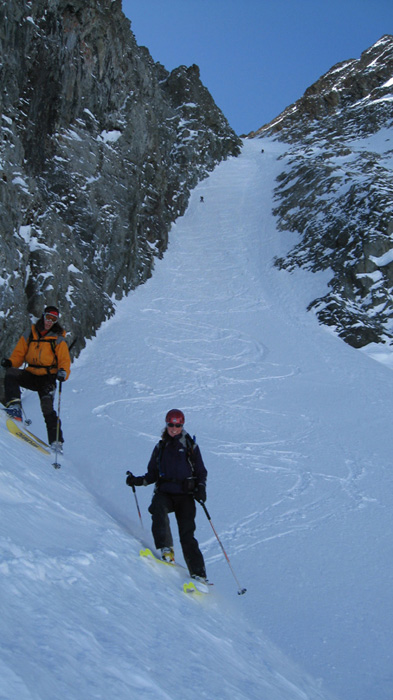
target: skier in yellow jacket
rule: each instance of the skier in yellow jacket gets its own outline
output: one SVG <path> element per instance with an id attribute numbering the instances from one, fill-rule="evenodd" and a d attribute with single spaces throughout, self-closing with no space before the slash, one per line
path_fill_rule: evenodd
<path id="1" fill-rule="evenodd" d="M 6 370 L 4 382 L 6 411 L 15 420 L 22 420 L 21 397 L 20 387 L 38 392 L 42 413 L 46 423 L 49 443 L 53 449 L 61 450 L 64 443 L 60 419 L 58 434 L 57 429 L 58 418 L 54 408 L 54 399 L 56 388 L 56 378 L 60 383 L 69 378 L 71 361 L 67 343 L 65 339 L 66 332 L 59 323 L 59 310 L 54 306 L 47 306 L 42 316 L 25 335 L 22 335 L 9 358 L 3 358 L 1 364 Z M 24 363 L 28 365 L 23 369 L 17 369 Z"/>

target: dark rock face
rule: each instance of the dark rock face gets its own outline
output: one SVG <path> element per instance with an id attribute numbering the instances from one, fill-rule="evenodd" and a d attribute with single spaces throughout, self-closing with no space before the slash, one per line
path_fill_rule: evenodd
<path id="1" fill-rule="evenodd" d="M 0 156 L 0 356 L 7 355 L 29 321 L 29 315 L 39 317 L 45 303 L 60 305 L 63 325 L 77 338 L 75 353 L 113 310 L 113 299 L 118 299 L 150 277 L 155 259 L 165 252 L 171 223 L 186 210 L 191 189 L 223 159 L 239 154 L 241 143 L 200 80 L 198 66 L 182 66 L 170 73 L 153 61 L 147 49 L 137 45 L 119 0 L 5 0 L 0 7 L 0 105 L 2 114 Z"/>
<path id="2" fill-rule="evenodd" d="M 393 36 L 384 36 L 357 60 L 351 60 L 337 65 L 307 90 L 303 97 L 269 124 L 254 133 L 253 137 L 269 133 L 288 143 L 287 164 L 277 182 L 275 211 L 280 229 L 299 233 L 299 241 L 286 258 L 275 261 L 277 265 L 290 271 L 299 266 L 314 271 L 331 269 L 330 292 L 310 305 L 322 323 L 333 326 L 341 338 L 354 347 L 361 347 L 371 342 L 393 342 L 393 171 Z"/>

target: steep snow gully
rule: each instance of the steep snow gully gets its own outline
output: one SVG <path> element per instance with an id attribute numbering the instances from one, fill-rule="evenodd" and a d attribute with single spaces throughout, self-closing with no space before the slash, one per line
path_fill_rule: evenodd
<path id="1" fill-rule="evenodd" d="M 61 408 L 66 444 L 61 470 L 51 468 L 51 459 L 35 453 L 6 432 L 3 412 L 0 418 L 0 607 L 0 696 L 6 700 L 102 699 L 239 700 L 391 700 L 393 693 L 392 433 L 393 395 L 389 353 L 385 365 L 344 344 L 305 310 L 309 301 L 325 291 L 329 275 L 278 271 L 273 265 L 274 256 L 285 255 L 295 235 L 276 231 L 272 210 L 275 177 L 287 165 L 281 145 L 267 139 L 245 142 L 241 157 L 224 162 L 194 190 L 187 213 L 171 228 L 169 249 L 149 280 L 117 305 L 116 315 L 105 323 L 72 367 L 71 379 L 64 385 Z M 238 597 L 236 583 L 203 511 L 198 506 L 197 535 L 215 590 L 201 601 L 183 594 L 175 571 L 155 570 L 138 556 L 141 546 L 152 546 L 148 509 L 152 487 L 136 490 L 143 521 L 141 527 L 132 491 L 125 484 L 125 471 L 142 474 L 161 431 L 166 411 L 177 406 L 185 412 L 187 430 L 197 437 L 208 472 L 208 510 L 246 594 Z M 46 437 L 36 395 L 25 392 L 24 405 L 36 434 Z M 176 557 L 182 558 L 174 522 Z"/>

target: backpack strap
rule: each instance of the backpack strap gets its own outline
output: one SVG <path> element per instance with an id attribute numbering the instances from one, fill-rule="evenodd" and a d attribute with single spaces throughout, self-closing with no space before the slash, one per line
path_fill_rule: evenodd
<path id="1" fill-rule="evenodd" d="M 156 461 L 159 475 L 159 479 L 160 478 L 164 476 L 161 469 L 161 461 L 162 453 L 165 445 L 165 441 L 162 437 L 157 445 L 157 450 Z"/>
<path id="2" fill-rule="evenodd" d="M 196 475 L 195 474 L 195 458 L 194 451 L 196 447 L 196 443 L 195 436 L 191 437 L 187 432 L 185 435 L 186 450 L 187 460 L 191 468 L 192 476 Z"/>

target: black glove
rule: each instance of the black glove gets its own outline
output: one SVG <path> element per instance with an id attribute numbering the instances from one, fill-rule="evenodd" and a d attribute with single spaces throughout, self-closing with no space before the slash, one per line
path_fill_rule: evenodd
<path id="1" fill-rule="evenodd" d="M 135 486 L 135 478 L 133 474 L 131 472 L 127 471 L 127 473 L 126 484 L 131 487 L 134 486 Z"/>
<path id="2" fill-rule="evenodd" d="M 12 362 L 7 358 L 3 358 L 1 361 L 1 366 L 4 368 L 8 368 L 12 367 Z"/>
<path id="3" fill-rule="evenodd" d="M 126 471 L 127 475 L 126 484 L 131 487 L 136 486 L 142 486 L 144 483 L 144 477 L 142 476 L 134 476 L 130 471 Z"/>
<path id="4" fill-rule="evenodd" d="M 66 376 L 67 376 L 66 370 L 62 369 L 59 369 L 57 372 L 56 377 L 59 382 L 62 382 L 66 380 Z"/>
<path id="5" fill-rule="evenodd" d="M 205 503 L 206 499 L 206 488 L 204 484 L 198 484 L 194 492 L 194 499 L 199 502 L 201 503 Z"/>

